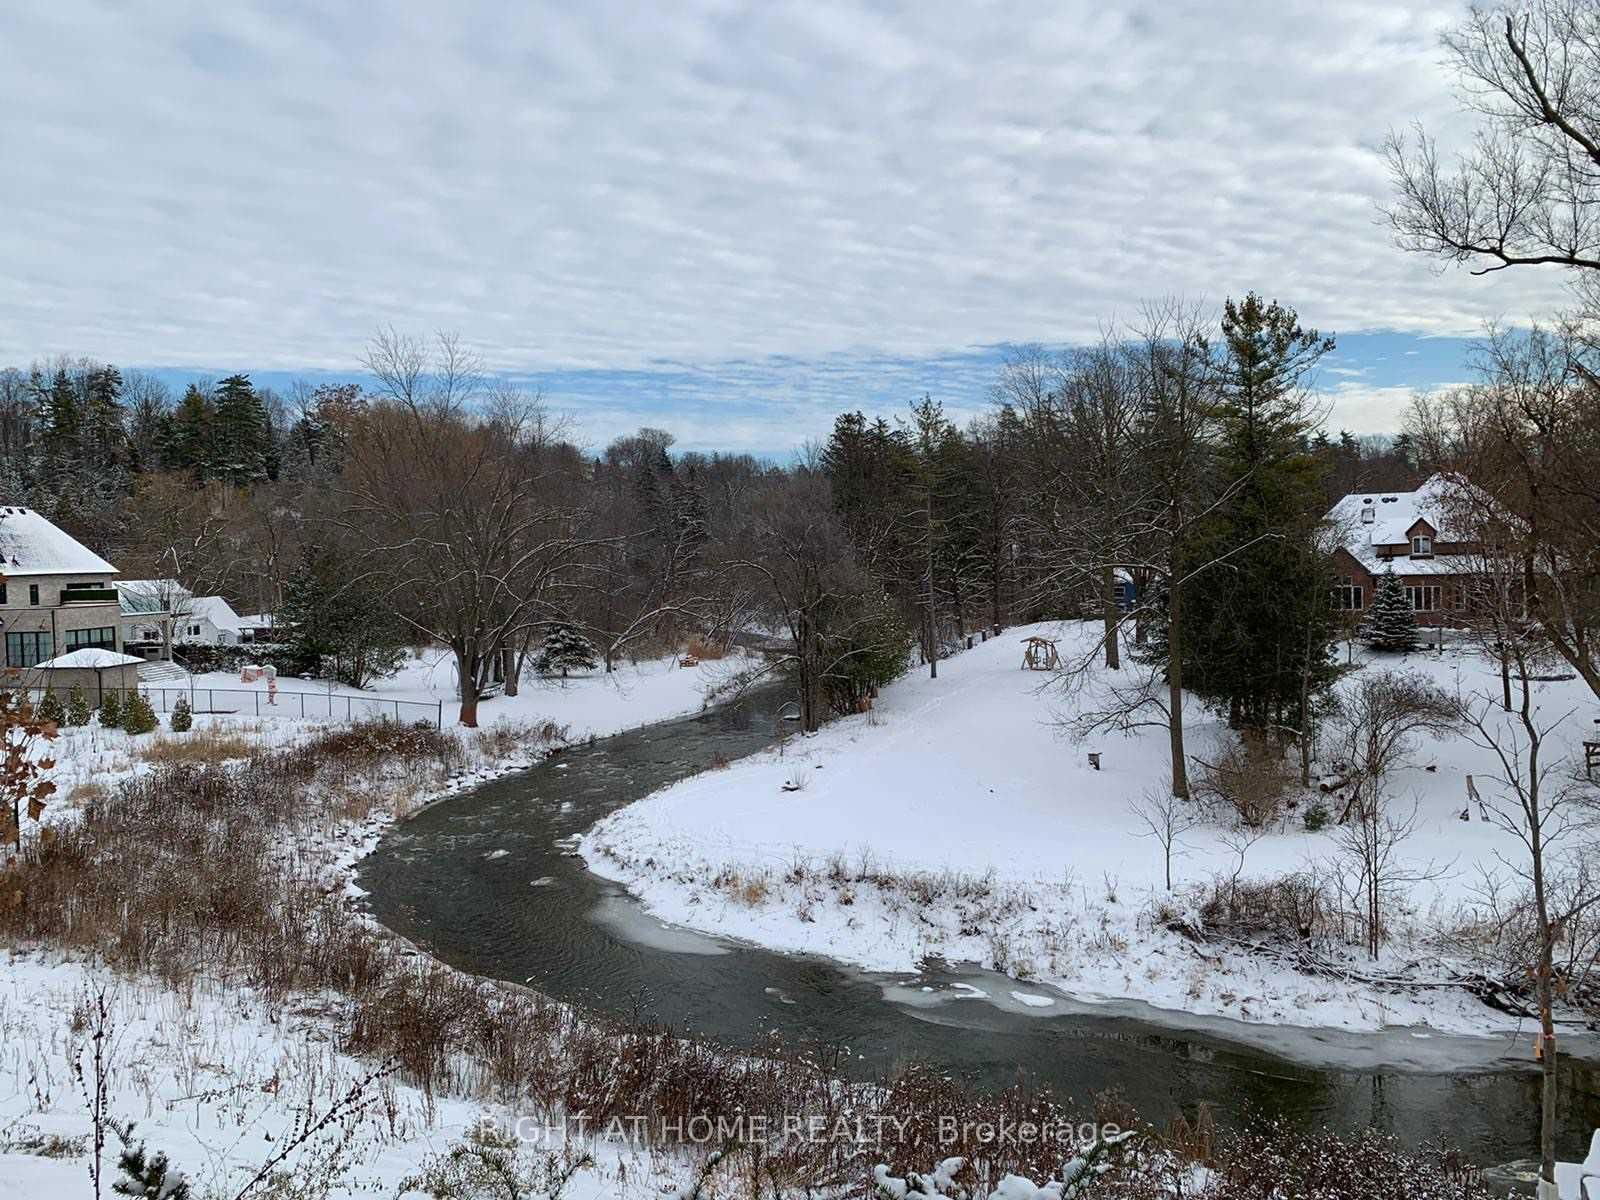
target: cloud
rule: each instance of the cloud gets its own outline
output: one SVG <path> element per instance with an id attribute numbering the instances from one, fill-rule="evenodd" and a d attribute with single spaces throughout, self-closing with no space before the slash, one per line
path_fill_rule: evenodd
<path id="1" fill-rule="evenodd" d="M 1561 299 L 1557 275 L 1441 273 L 1392 247 L 1376 211 L 1389 186 L 1374 144 L 1416 116 L 1451 139 L 1463 133 L 1435 40 L 1457 6 L 1223 2 L 1204 6 L 850 4 L 819 0 L 731 7 L 713 0 L 661 6 L 395 2 L 380 8 L 285 1 L 203 6 L 56 0 L 0 9 L 0 100 L 10 115 L 0 243 L 9 285 L 0 293 L 0 361 L 63 352 L 163 365 L 348 370 L 375 326 L 457 329 L 502 372 L 640 372 L 609 404 L 654 410 L 657 398 L 693 397 L 695 371 L 744 384 L 749 438 L 772 440 L 820 383 L 872 396 L 938 373 L 908 363 L 947 363 L 1001 342 L 1076 342 L 1169 292 L 1215 301 L 1254 287 L 1294 305 L 1317 327 L 1467 335 L 1491 317 L 1545 311 Z M 720 421 L 715 405 L 684 411 L 686 421 Z"/>

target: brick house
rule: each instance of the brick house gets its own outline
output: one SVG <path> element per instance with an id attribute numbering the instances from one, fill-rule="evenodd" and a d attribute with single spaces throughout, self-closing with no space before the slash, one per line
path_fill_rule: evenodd
<path id="1" fill-rule="evenodd" d="M 1357 614 L 1370 608 L 1379 578 L 1391 570 L 1404 586 L 1419 625 L 1433 627 L 1450 624 L 1463 609 L 1470 580 L 1481 571 L 1481 545 L 1450 518 L 1450 482 L 1435 474 L 1412 492 L 1362 491 L 1345 496 L 1326 515 L 1342 536 L 1343 544 L 1335 552 L 1335 607 Z"/>

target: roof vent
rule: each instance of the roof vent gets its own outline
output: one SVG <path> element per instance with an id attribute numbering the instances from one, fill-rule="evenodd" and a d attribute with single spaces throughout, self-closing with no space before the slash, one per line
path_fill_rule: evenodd
<path id="1" fill-rule="evenodd" d="M 1397 497 L 1393 496 L 1387 496 L 1382 498 L 1382 503 L 1394 503 L 1397 501 Z"/>
<path id="2" fill-rule="evenodd" d="M 1375 520 L 1375 507 L 1369 503 L 1361 509 L 1361 522 L 1364 524 L 1372 524 Z"/>

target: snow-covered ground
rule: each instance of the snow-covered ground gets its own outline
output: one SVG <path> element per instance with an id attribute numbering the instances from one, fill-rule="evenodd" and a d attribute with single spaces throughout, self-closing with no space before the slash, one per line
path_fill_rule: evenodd
<path id="1" fill-rule="evenodd" d="M 575 673 L 569 678 L 535 678 L 524 681 L 517 697 L 497 696 L 480 702 L 478 719 L 481 727 L 499 721 L 524 722 L 551 720 L 566 727 L 574 740 L 606 734 L 699 710 L 703 706 L 708 689 L 748 662 L 738 652 L 725 659 L 682 668 L 676 655 L 619 664 L 610 675 L 602 671 Z M 246 683 L 235 672 L 207 672 L 194 675 L 192 684 L 201 705 L 230 710 L 242 717 L 259 715 L 276 720 L 298 720 L 303 692 L 307 718 L 395 716 L 395 711 L 387 702 L 400 701 L 399 716 L 405 721 L 432 720 L 441 703 L 445 728 L 455 723 L 459 706 L 455 660 L 448 651 L 428 650 L 408 657 L 397 675 L 375 681 L 361 693 L 335 684 L 335 698 L 330 707 L 327 682 L 283 676 L 277 680 L 277 705 L 268 705 L 269 687 L 265 678 Z M 169 703 L 191 686 L 187 683 L 155 684 L 145 690 L 163 691 Z M 365 712 L 360 699 L 347 707 L 346 696 L 367 697 Z"/>
<path id="2" fill-rule="evenodd" d="M 99 993 L 104 990 L 107 1013 L 107 1113 L 118 1125 L 133 1122 L 132 1142 L 167 1155 L 174 1171 L 187 1177 L 193 1198 L 233 1197 L 253 1175 L 374 1071 L 374 1065 L 337 1052 L 313 1005 L 298 1013 L 270 1012 L 246 989 L 209 987 L 185 995 L 53 956 L 0 952 L 0 1199 L 61 1200 L 91 1196 L 92 1128 L 86 1099 L 95 1092 L 94 1043 Z M 414 1088 L 382 1077 L 360 1092 L 364 1100 L 289 1154 L 273 1173 L 282 1177 L 260 1194 L 299 1197 L 397 1196 L 401 1184 L 445 1156 L 484 1120 L 527 1139 L 520 1163 L 531 1169 L 554 1143 L 541 1148 L 542 1127 L 498 1106 L 444 1096 L 430 1099 Z M 585 1141 L 578 1149 L 592 1154 L 595 1166 L 578 1171 L 563 1196 L 568 1200 L 660 1196 L 663 1184 L 687 1176 L 692 1164 L 648 1157 L 623 1144 Z M 110 1196 L 122 1140 L 109 1131 L 103 1155 L 101 1195 Z"/>
<path id="3" fill-rule="evenodd" d="M 269 1008 L 248 989 L 199 976 L 193 989 L 181 991 L 116 974 L 93 960 L 35 948 L 0 948 L 0 1199 L 90 1196 L 90 1117 L 76 1067 L 84 1066 L 92 1093 L 92 998 L 104 989 L 111 1018 L 107 1109 L 112 1119 L 136 1123 L 133 1138 L 166 1155 L 190 1179 L 195 1197 L 231 1196 L 312 1117 L 320 1116 L 374 1065 L 336 1052 L 317 996 L 298 1006 Z M 462 767 L 451 776 L 390 783 L 387 807 L 312 833 L 336 883 L 407 806 L 445 797 L 526 762 L 539 743 L 507 738 L 504 753 L 491 748 L 494 725 L 524 727 L 553 722 L 578 741 L 700 710 L 708 688 L 740 665 L 738 657 L 686 670 L 667 658 L 560 681 L 530 681 L 519 696 L 484 703 L 478 732 L 445 724 L 463 743 Z M 392 1195 L 486 1118 L 508 1128 L 521 1116 L 475 1099 L 425 1096 L 414 1088 L 385 1080 L 367 1090 L 375 1101 L 356 1116 L 330 1124 L 281 1164 L 285 1181 L 271 1195 L 334 1197 Z M 271 715 L 197 715 L 192 733 L 131 736 L 95 725 L 63 731 L 47 749 L 56 762 L 45 824 L 72 821 L 94 791 L 149 769 L 163 750 L 210 739 L 245 752 L 300 744 L 328 726 L 328 720 L 301 720 L 281 712 Z M 647 1154 L 625 1145 L 584 1141 L 571 1148 L 594 1157 L 561 1194 L 571 1200 L 670 1194 L 695 1167 L 690 1158 Z M 379 696 L 419 700 L 453 696 L 453 668 L 428 654 L 372 690 Z M 535 1177 L 557 1142 L 523 1145 L 519 1162 Z M 113 1135 L 105 1149 L 102 1194 L 110 1194 L 120 1143 Z M 266 688 L 218 673 L 214 686 Z M 283 679 L 281 692 L 316 684 Z"/>
<path id="4" fill-rule="evenodd" d="M 1515 1024 L 1455 988 L 1405 992 L 1295 972 L 1257 955 L 1199 947 L 1151 916 L 1166 899 L 1161 848 L 1132 809 L 1136 800 L 1165 790 L 1170 765 L 1164 727 L 1074 741 L 1061 733 L 1058 720 L 1079 702 L 1045 686 L 1049 677 L 1020 669 L 1023 636 L 1039 631 L 1076 645 L 1089 634 L 1082 625 L 1015 629 L 942 664 L 937 681 L 918 673 L 887 688 L 872 713 L 839 720 L 814 737 L 685 781 L 614 814 L 589 833 L 581 848 L 593 871 L 622 882 L 665 921 L 790 951 L 822 954 L 880 971 L 912 970 L 926 956 L 979 964 L 1086 999 L 1132 998 L 1170 1009 L 1272 1023 L 1357 1029 L 1420 1024 L 1457 1032 L 1483 1032 Z M 1416 830 L 1398 854 L 1429 879 L 1414 886 L 1377 971 L 1433 975 L 1454 964 L 1432 952 L 1429 933 L 1473 896 L 1497 851 L 1518 858 L 1511 838 L 1477 818 L 1462 822 L 1468 773 L 1489 793 L 1493 756 L 1461 736 L 1419 743 L 1411 763 L 1387 779 L 1401 808 L 1416 802 Z M 1308 833 L 1298 813 L 1244 851 L 1242 878 L 1269 878 L 1333 860 L 1336 832 Z M 1365 668 L 1420 671 L 1450 694 L 1498 693 L 1498 678 L 1480 658 L 1450 649 L 1376 661 Z M 1238 869 L 1239 852 L 1220 821 L 1183 834 L 1174 862 L 1174 892 Z M 1536 685 L 1543 715 L 1573 714 L 1559 731 L 1563 752 L 1574 754 L 1598 707 L 1580 681 Z M 1191 703 L 1186 715 L 1189 754 L 1210 758 L 1225 730 L 1216 716 Z M 1102 754 L 1100 771 L 1089 768 L 1088 751 Z"/>

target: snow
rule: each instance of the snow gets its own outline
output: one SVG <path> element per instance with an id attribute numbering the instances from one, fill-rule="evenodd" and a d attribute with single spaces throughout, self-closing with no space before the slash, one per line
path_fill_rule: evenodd
<path id="1" fill-rule="evenodd" d="M 515 724 L 549 720 L 567 727 L 569 739 L 581 740 L 700 711 L 705 706 L 707 691 L 748 661 L 736 654 L 722 661 L 706 661 L 693 668 L 680 667 L 676 656 L 621 663 L 608 675 L 602 670 L 572 674 L 568 679 L 524 679 L 517 697 L 496 696 L 480 702 L 478 716 L 480 728 L 502 721 Z M 377 701 L 397 701 L 434 708 L 442 702 L 445 728 L 453 726 L 459 702 L 454 659 L 450 654 L 435 650 L 409 656 L 396 676 L 376 681 L 360 692 L 336 685 L 337 696 L 358 695 Z M 277 712 L 266 704 L 269 686 L 265 679 L 243 684 L 236 672 L 207 672 L 193 675 L 194 688 L 260 693 L 262 717 L 300 712 L 284 698 L 292 693 L 327 694 L 327 681 L 279 675 Z M 421 708 L 401 710 L 408 720 L 422 714 Z M 343 703 L 331 707 L 336 718 L 345 716 Z M 372 704 L 369 711 L 381 711 L 381 704 Z"/>
<path id="2" fill-rule="evenodd" d="M 90 647 L 72 651 L 36 665 L 38 669 L 99 669 L 142 664 L 144 659 L 101 648 Z"/>
<path id="3" fill-rule="evenodd" d="M 1379 547 L 1409 546 L 1411 528 L 1421 519 L 1434 530 L 1438 541 L 1464 541 L 1466 533 L 1454 527 L 1449 512 L 1451 482 L 1437 473 L 1411 492 L 1361 492 L 1344 496 L 1327 514 L 1328 519 L 1344 533 L 1344 548 L 1372 574 L 1381 574 L 1392 567 L 1399 573 L 1414 575 L 1471 573 L 1475 568 L 1472 555 L 1442 555 L 1413 558 L 1403 554 L 1390 561 L 1379 553 Z M 1363 509 L 1372 509 L 1374 519 L 1369 523 L 1362 520 Z"/>
<path id="4" fill-rule="evenodd" d="M 319 1111 L 374 1066 L 339 1053 L 320 1014 L 323 997 L 270 1009 L 248 988 L 203 976 L 181 992 L 60 953 L 0 948 L 0 1166 L 0 1199 L 91 1196 L 86 1151 L 52 1139 L 82 1139 L 93 1128 L 73 1073 L 87 1036 L 76 1016 L 86 998 L 104 987 L 116 1027 L 109 1109 L 116 1119 L 136 1121 L 135 1136 L 187 1174 L 195 1195 L 232 1195 L 280 1146 L 310 1105 Z M 367 1115 L 348 1128 L 336 1124 L 285 1165 L 299 1177 L 326 1179 L 331 1200 L 391 1194 L 431 1156 L 445 1153 L 485 1116 L 526 1135 L 527 1114 L 505 1111 L 488 1101 L 460 1096 L 429 1096 L 397 1083 Z M 664 658 L 566 680 L 530 683 L 520 697 L 484 703 L 482 721 L 555 721 L 576 738 L 600 736 L 701 709 L 706 687 L 739 663 L 685 670 Z M 84 788 L 105 787 L 151 768 L 142 755 L 160 739 L 233 734 L 264 748 L 292 747 L 326 726 L 326 722 L 200 714 L 193 734 L 132 737 L 118 729 L 66 728 L 46 749 L 58 764 L 50 775 L 59 790 L 46 809 L 46 823 L 74 821 Z M 603 1140 L 580 1143 L 597 1161 L 576 1176 L 562 1196 L 577 1200 L 669 1194 L 693 1171 L 692 1161 Z M 403 699 L 447 698 L 454 678 L 439 655 L 412 658 L 398 677 L 380 683 L 374 694 Z M 370 849 L 395 814 L 386 811 L 322 834 L 347 893 L 349 867 Z M 486 760 L 469 730 L 460 730 L 470 766 L 422 802 L 461 793 L 525 760 Z M 675 948 L 702 942 L 704 953 L 722 953 L 716 943 L 676 929 L 661 934 Z M 110 1138 L 101 1193 L 108 1195 L 120 1144 Z M 541 1133 L 528 1152 L 561 1147 Z M 217 674 L 217 686 L 240 687 L 236 675 Z"/>
<path id="5" fill-rule="evenodd" d="M 920 672 L 885 689 L 873 713 L 837 720 L 815 736 L 682 782 L 611 815 L 587 834 L 581 850 L 594 872 L 622 883 L 657 917 L 673 924 L 788 951 L 822 954 L 880 972 L 911 972 L 928 956 L 978 964 L 1079 999 L 1135 999 L 1170 1010 L 1270 1023 L 1360 1030 L 1422 1025 L 1463 1034 L 1505 1029 L 1515 1024 L 1455 988 L 1400 993 L 1295 972 L 1256 955 L 1199 948 L 1152 917 L 1157 903 L 1185 904 L 1165 894 L 1161 850 L 1132 810 L 1132 801 L 1166 789 L 1169 770 L 1164 727 L 1071 741 L 1057 727 L 1074 703 L 1041 674 L 1020 670 L 1023 637 L 1036 632 L 1082 648 L 1092 630 L 1069 624 L 1015 629 L 942 663 L 937 681 Z M 1415 886 L 1378 969 L 1438 972 L 1450 962 L 1429 950 L 1428 932 L 1475 896 L 1479 865 L 1494 869 L 1498 852 L 1518 861 L 1511 837 L 1481 820 L 1461 821 L 1468 773 L 1489 794 L 1493 755 L 1455 736 L 1419 745 L 1410 765 L 1388 776 L 1398 803 L 1417 802 L 1416 832 L 1398 854 L 1436 877 Z M 1335 830 L 1310 833 L 1293 817 L 1247 850 L 1243 878 L 1276 877 L 1327 860 L 1335 853 Z M 1176 891 L 1232 870 L 1239 859 L 1220 823 L 1185 833 L 1173 863 Z M 1450 693 L 1498 692 L 1498 679 L 1486 663 L 1463 650 L 1369 664 L 1420 671 Z M 1572 712 L 1555 739 L 1572 756 L 1597 707 L 1581 682 L 1535 684 L 1543 716 Z M 1191 702 L 1185 717 L 1189 754 L 1207 757 L 1224 731 L 1217 718 Z M 1102 754 L 1102 770 L 1088 767 L 1090 750 Z"/>
<path id="6" fill-rule="evenodd" d="M 0 951 L 0 1025 L 7 1053 L 0 1057 L 0 1200 L 70 1199 L 91 1196 L 87 1148 L 52 1154 L 49 1139 L 86 1139 L 93 1127 L 73 1072 L 80 1059 L 94 1086 L 87 1030 L 75 1019 L 104 987 L 112 1023 L 108 1111 L 114 1120 L 135 1122 L 134 1137 L 186 1175 L 194 1196 L 232 1195 L 283 1146 L 306 1111 L 325 1112 L 332 1100 L 369 1074 L 374 1065 L 337 1052 L 311 1005 L 300 1011 L 268 1011 L 247 988 L 206 986 L 183 995 L 90 965 Z M 538 1153 L 541 1132 L 527 1115 L 453 1096 L 426 1097 L 416 1088 L 386 1080 L 381 1101 L 349 1125 L 337 1121 L 284 1165 L 300 1179 L 325 1179 L 330 1200 L 399 1193 L 399 1183 L 487 1118 L 528 1138 L 529 1150 Z M 684 1164 L 650 1159 L 627 1145 L 597 1141 L 585 1145 L 597 1164 L 579 1173 L 563 1196 L 576 1200 L 659 1194 L 661 1180 L 682 1177 Z M 109 1196 L 121 1142 L 108 1133 L 101 1192 Z"/>
<path id="7" fill-rule="evenodd" d="M 23 576 L 59 575 L 115 575 L 117 569 L 33 510 L 14 506 L 0 506 L 0 563 L 9 569 L 7 573 Z"/>

